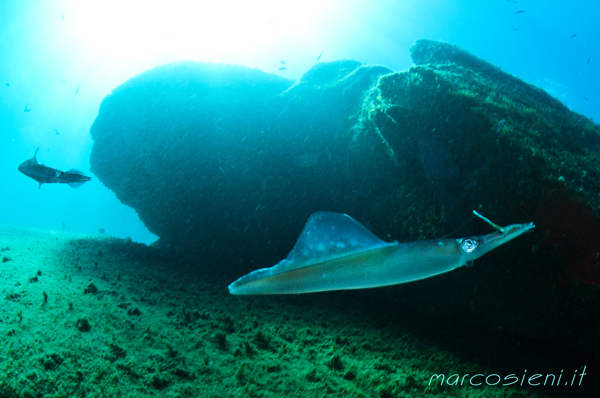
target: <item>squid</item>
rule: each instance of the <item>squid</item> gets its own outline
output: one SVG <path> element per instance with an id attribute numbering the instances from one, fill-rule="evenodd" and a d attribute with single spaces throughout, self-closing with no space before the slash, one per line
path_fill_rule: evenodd
<path id="1" fill-rule="evenodd" d="M 269 268 L 259 269 L 241 277 L 228 286 L 229 292 L 236 295 L 300 294 L 338 290 L 375 288 L 405 283 L 427 278 L 454 270 L 459 267 L 472 265 L 475 259 L 529 231 L 536 227 L 532 222 L 501 227 L 475 211 L 475 215 L 493 227 L 495 232 L 480 236 L 456 239 L 446 238 L 402 243 L 385 241 L 380 239 L 357 221 L 345 214 L 320 211 L 313 214 L 307 222 L 292 250 L 284 260 Z"/>

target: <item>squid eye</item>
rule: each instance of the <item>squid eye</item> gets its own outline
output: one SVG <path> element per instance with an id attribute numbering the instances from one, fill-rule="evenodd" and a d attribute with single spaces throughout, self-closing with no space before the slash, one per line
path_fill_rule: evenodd
<path id="1" fill-rule="evenodd" d="M 478 244 L 479 243 L 475 240 L 471 239 L 465 239 L 461 242 L 460 246 L 463 251 L 467 253 L 471 253 L 472 252 L 477 248 Z"/>

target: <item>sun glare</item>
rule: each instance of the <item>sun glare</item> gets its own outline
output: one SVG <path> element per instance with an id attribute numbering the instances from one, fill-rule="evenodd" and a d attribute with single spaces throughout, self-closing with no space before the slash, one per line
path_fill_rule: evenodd
<path id="1" fill-rule="evenodd" d="M 242 0 L 210 1 L 177 0 L 173 1 L 107 0 L 103 1 L 73 1 L 68 20 L 76 31 L 80 45 L 105 57 L 120 62 L 158 55 L 172 59 L 208 60 L 232 62 L 236 56 L 254 53 L 266 53 L 263 48 L 279 43 L 284 39 L 296 42 L 302 37 L 310 38 L 324 16 L 330 13 L 336 0 L 277 1 L 273 0 L 246 1 Z"/>

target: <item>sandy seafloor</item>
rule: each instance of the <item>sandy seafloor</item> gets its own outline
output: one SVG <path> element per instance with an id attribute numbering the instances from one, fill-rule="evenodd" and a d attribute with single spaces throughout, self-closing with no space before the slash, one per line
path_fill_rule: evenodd
<path id="1" fill-rule="evenodd" d="M 429 378 L 436 373 L 455 374 L 494 373 L 481 364 L 471 362 L 399 326 L 373 321 L 360 306 L 352 302 L 352 293 L 339 298 L 330 294 L 294 296 L 242 297 L 228 295 L 227 284 L 232 281 L 177 266 L 154 249 L 124 240 L 89 237 L 67 233 L 7 226 L 0 227 L 0 397 L 423 397 L 546 397 L 540 390 L 508 387 L 428 386 Z"/>

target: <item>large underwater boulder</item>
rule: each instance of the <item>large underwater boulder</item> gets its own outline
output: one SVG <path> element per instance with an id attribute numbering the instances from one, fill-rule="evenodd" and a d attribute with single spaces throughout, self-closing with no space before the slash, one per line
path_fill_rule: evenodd
<path id="1" fill-rule="evenodd" d="M 94 140 L 90 170 L 126 204 L 135 208 L 144 224 L 159 237 L 161 246 L 192 257 L 200 269 L 220 269 L 236 277 L 255 268 L 271 266 L 286 256 L 310 214 L 321 209 L 348 213 L 381 236 L 404 241 L 433 238 L 454 232 L 476 209 L 500 225 L 535 221 L 535 231 L 477 260 L 475 268 L 465 268 L 434 278 L 397 288 L 384 290 L 401 310 L 413 317 L 435 320 L 436 325 L 478 322 L 477 328 L 524 336 L 558 346 L 600 354 L 600 342 L 593 333 L 600 329 L 600 259 L 600 224 L 597 217 L 600 206 L 600 126 L 573 112 L 551 96 L 455 46 L 420 39 L 411 50 L 416 65 L 403 73 L 350 61 L 317 64 L 296 82 L 242 67 L 199 63 L 176 63 L 153 69 L 127 81 L 106 98 L 90 131 Z M 491 233 L 485 223 L 472 223 L 454 236 Z M 567 340 L 572 333 L 582 338 Z"/>
<path id="2" fill-rule="evenodd" d="M 347 133 L 354 122 L 349 116 L 360 112 L 363 93 L 375 83 L 378 77 L 392 71 L 378 66 L 362 66 L 353 60 L 318 65 L 297 82 L 238 66 L 195 63 L 176 63 L 154 69 L 131 79 L 116 89 L 103 102 L 98 116 L 91 129 L 94 145 L 91 157 L 91 169 L 124 203 L 134 208 L 147 227 L 160 238 L 160 246 L 199 256 L 196 262 L 211 266 L 231 268 L 240 262 L 274 263 L 289 250 L 303 224 L 314 210 L 346 208 L 350 213 L 367 199 L 355 200 L 366 189 L 359 182 L 363 180 L 370 184 L 370 175 L 364 170 L 372 166 L 364 158 L 365 150 L 357 146 L 348 151 L 354 139 Z"/>

